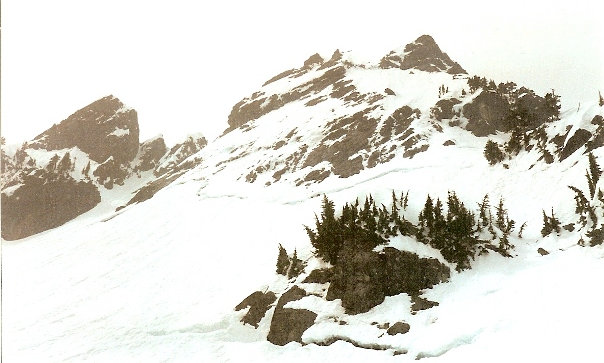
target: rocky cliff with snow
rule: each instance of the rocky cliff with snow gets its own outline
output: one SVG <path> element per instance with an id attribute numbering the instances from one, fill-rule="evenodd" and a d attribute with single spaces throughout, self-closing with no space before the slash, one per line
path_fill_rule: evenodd
<path id="1" fill-rule="evenodd" d="M 123 186 L 127 179 L 137 176 L 140 180 L 142 174 L 149 174 L 144 180 L 173 171 L 187 157 L 201 149 L 207 143 L 201 134 L 169 150 L 161 136 L 139 144 L 139 125 L 136 111 L 123 104 L 119 99 L 113 96 L 107 96 L 88 105 L 21 146 L 11 158 L 3 152 L 2 195 L 2 238 L 9 240 L 20 239 L 59 226 L 92 209 L 102 200 L 101 196 L 116 186 Z"/>

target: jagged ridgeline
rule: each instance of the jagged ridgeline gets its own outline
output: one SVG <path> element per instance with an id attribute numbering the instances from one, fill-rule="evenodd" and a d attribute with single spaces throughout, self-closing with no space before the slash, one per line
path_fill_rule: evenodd
<path id="1" fill-rule="evenodd" d="M 474 212 L 469 209 L 460 201 L 455 192 L 449 192 L 446 201 L 446 208 L 438 198 L 435 202 L 428 195 L 423 209 L 418 216 L 419 224 L 412 224 L 404 215 L 408 202 L 408 192 L 397 197 L 393 190 L 390 206 L 378 205 L 371 195 L 365 198 L 364 203 L 360 203 L 358 199 L 343 206 L 340 214 L 336 215 L 334 203 L 324 196 L 320 216 L 316 216 L 315 228 L 305 227 L 311 243 L 315 250 L 317 256 L 334 265 L 338 264 L 343 254 L 373 250 L 388 243 L 389 239 L 398 235 L 410 236 L 440 251 L 442 255 L 448 262 L 456 264 L 458 270 L 470 268 L 472 260 L 477 256 L 494 250 L 504 256 L 510 257 L 509 251 L 514 247 L 509 240 L 510 233 L 515 229 L 515 221 L 510 219 L 502 198 L 493 213 L 487 194 L 478 205 L 479 209 Z"/>

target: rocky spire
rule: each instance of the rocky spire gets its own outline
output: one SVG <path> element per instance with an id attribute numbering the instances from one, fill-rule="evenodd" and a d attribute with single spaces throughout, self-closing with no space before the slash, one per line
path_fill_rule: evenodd
<path id="1" fill-rule="evenodd" d="M 430 72 L 445 72 L 451 74 L 467 73 L 460 65 L 452 60 L 447 54 L 442 51 L 430 35 L 422 35 L 413 42 L 405 46 L 403 50 L 393 50 L 380 61 L 380 68 L 388 68 L 415 69 Z"/>

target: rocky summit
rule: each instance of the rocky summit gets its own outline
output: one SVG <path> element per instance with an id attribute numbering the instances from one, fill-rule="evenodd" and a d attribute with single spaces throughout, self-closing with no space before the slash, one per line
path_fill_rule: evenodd
<path id="1" fill-rule="evenodd" d="M 135 110 L 127 107 L 117 98 L 113 96 L 106 96 L 77 111 L 66 119 L 37 136 L 34 140 L 27 144 L 33 149 L 57 150 L 77 147 L 85 153 L 89 155 L 90 159 L 98 163 L 103 163 L 109 158 L 113 158 L 117 164 L 125 164 L 133 160 L 138 153 L 139 141 L 139 128 L 137 114 Z"/>
<path id="2" fill-rule="evenodd" d="M 429 72 L 445 72 L 451 74 L 467 74 L 467 72 L 457 63 L 452 60 L 447 54 L 442 51 L 430 35 L 422 35 L 412 43 L 406 45 L 402 51 L 398 50 L 394 50 L 380 60 L 380 67 L 385 68 L 414 69 Z"/>

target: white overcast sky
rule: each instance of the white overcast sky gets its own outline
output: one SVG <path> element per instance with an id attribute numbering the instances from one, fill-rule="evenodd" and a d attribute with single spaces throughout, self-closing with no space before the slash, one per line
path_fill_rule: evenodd
<path id="1" fill-rule="evenodd" d="M 138 112 L 142 140 L 162 132 L 170 145 L 189 133 L 202 132 L 212 139 L 227 127 L 227 117 L 233 104 L 258 89 L 263 82 L 284 70 L 299 66 L 315 52 L 328 56 L 336 49 L 350 50 L 369 59 L 378 59 L 392 49 L 410 42 L 422 34 L 431 34 L 443 50 L 470 73 L 501 81 L 509 80 L 532 88 L 542 94 L 553 88 L 562 96 L 564 107 L 575 107 L 580 102 L 596 101 L 598 88 L 604 92 L 604 44 L 603 7 L 600 1 L 423 1 L 314 1 L 126 1 L 2 0 L 1 25 L 1 99 L 2 133 L 9 143 L 19 143 L 31 138 L 98 98 L 112 93 Z"/>

